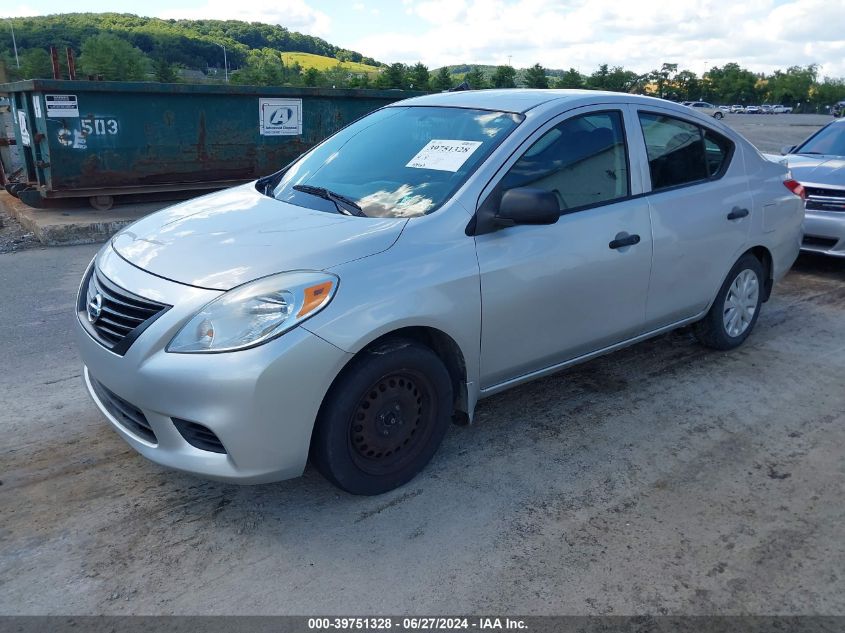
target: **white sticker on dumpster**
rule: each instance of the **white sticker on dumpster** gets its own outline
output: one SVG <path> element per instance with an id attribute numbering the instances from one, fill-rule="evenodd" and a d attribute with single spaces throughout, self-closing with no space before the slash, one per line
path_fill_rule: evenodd
<path id="1" fill-rule="evenodd" d="M 260 135 L 264 136 L 302 135 L 302 99 L 283 99 L 261 98 L 259 102 Z"/>
<path id="2" fill-rule="evenodd" d="M 28 128 L 26 114 L 22 111 L 17 111 L 18 117 L 18 121 L 21 140 L 22 145 L 27 146 L 27 147 L 31 146 L 31 137 Z"/>
<path id="3" fill-rule="evenodd" d="M 45 101 L 48 118 L 79 118 L 79 111 L 77 95 L 45 95 Z"/>
<path id="4" fill-rule="evenodd" d="M 449 140 L 431 140 L 407 163 L 406 167 L 456 172 L 483 142 L 477 141 Z"/>

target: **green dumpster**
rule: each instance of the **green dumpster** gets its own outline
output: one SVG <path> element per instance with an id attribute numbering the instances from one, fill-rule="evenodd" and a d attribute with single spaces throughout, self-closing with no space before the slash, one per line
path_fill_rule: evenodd
<path id="1" fill-rule="evenodd" d="M 395 90 L 342 90 L 311 88 L 270 88 L 247 86 L 41 80 L 32 80 L 0 85 L 0 93 L 10 96 L 16 142 L 23 156 L 24 170 L 17 182 L 6 184 L 7 189 L 32 206 L 40 206 L 45 198 L 87 197 L 96 208 L 110 208 L 115 195 L 224 188 L 274 172 L 329 135 L 367 113 L 395 101 L 419 94 Z"/>

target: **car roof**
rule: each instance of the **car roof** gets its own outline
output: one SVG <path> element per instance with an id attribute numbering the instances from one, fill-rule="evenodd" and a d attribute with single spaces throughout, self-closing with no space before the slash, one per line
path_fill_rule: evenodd
<path id="1" fill-rule="evenodd" d="M 621 93 L 586 90 L 520 89 L 493 89 L 489 90 L 470 90 L 438 93 L 416 97 L 394 103 L 393 106 L 439 106 L 469 108 L 519 113 L 524 113 L 536 107 L 553 101 L 560 102 L 592 101 L 609 102 L 629 102 L 633 100 L 647 99 L 665 104 L 670 103 L 662 100 Z"/>

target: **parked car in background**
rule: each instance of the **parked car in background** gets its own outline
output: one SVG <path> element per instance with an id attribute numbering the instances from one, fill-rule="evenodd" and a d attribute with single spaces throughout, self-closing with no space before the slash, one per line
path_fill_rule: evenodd
<path id="1" fill-rule="evenodd" d="M 777 114 L 790 113 L 793 111 L 792 107 L 781 105 L 774 105 L 773 108 L 773 113 Z"/>
<path id="2" fill-rule="evenodd" d="M 332 483 L 354 494 L 379 494 L 408 482 L 430 461 L 454 417 L 471 421 L 477 400 L 690 323 L 704 345 L 721 350 L 736 348 L 750 335 L 775 282 L 789 270 L 799 251 L 803 206 L 786 166 L 764 159 L 748 140 L 698 111 L 657 99 L 617 93 L 541 90 L 486 90 L 433 94 L 397 102 L 357 120 L 272 176 L 158 211 L 123 230 L 102 248 L 85 272 L 78 294 L 76 332 L 87 390 L 113 428 L 136 450 L 157 463 L 211 478 L 242 483 L 274 481 L 300 475 L 308 458 Z"/>
<path id="3" fill-rule="evenodd" d="M 782 150 L 794 179 L 802 184 L 806 193 L 804 232 L 802 249 L 839 257 L 845 257 L 845 118 L 829 123 L 796 147 L 786 147 Z"/>
<path id="4" fill-rule="evenodd" d="M 730 109 L 731 113 L 745 113 L 745 107 L 742 105 L 736 104 L 731 106 L 730 105 Z"/>
<path id="5" fill-rule="evenodd" d="M 684 101 L 680 103 L 682 104 L 681 105 L 689 107 L 693 102 L 691 101 Z"/>
<path id="6" fill-rule="evenodd" d="M 845 113 L 845 101 L 840 101 L 833 105 L 831 109 L 832 115 L 836 118 L 842 117 Z"/>
<path id="7" fill-rule="evenodd" d="M 745 111 L 746 114 L 760 114 L 762 111 L 760 107 L 758 106 L 752 105 L 748 105 L 750 106 L 746 106 Z"/>
<path id="8" fill-rule="evenodd" d="M 707 102 L 698 101 L 691 103 L 690 107 L 699 112 L 713 117 L 717 119 L 722 119 L 725 113 L 714 105 Z"/>
<path id="9" fill-rule="evenodd" d="M 730 113 L 730 107 L 725 105 L 721 105 L 717 107 L 720 109 L 718 110 L 720 110 L 726 113 Z"/>
<path id="10" fill-rule="evenodd" d="M 761 112 L 763 114 L 774 114 L 774 110 L 772 105 L 766 105 L 768 104 L 760 106 Z"/>

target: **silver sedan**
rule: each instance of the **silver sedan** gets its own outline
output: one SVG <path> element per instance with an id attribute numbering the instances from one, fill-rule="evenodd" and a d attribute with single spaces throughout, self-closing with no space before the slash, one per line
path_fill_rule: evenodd
<path id="1" fill-rule="evenodd" d="M 157 463 L 210 478 L 243 483 L 272 481 L 300 475 L 308 459 L 334 484 L 355 494 L 378 494 L 408 482 L 429 462 L 452 421 L 470 422 L 478 399 L 691 323 L 704 345 L 729 351 L 749 337 L 774 284 L 793 264 L 801 243 L 802 201 L 784 166 L 764 159 L 749 143 L 713 118 L 662 100 L 612 93 L 542 90 L 489 90 L 428 95 L 393 104 L 356 121 L 271 177 L 161 210 L 122 231 L 101 250 L 85 274 L 78 296 L 78 340 L 88 392 L 113 427 L 136 450 Z"/>
<path id="2" fill-rule="evenodd" d="M 845 119 L 831 122 L 797 146 L 784 148 L 787 163 L 795 179 L 804 185 L 806 195 L 805 234 L 802 246 L 803 250 L 839 257 L 845 257 Z"/>

